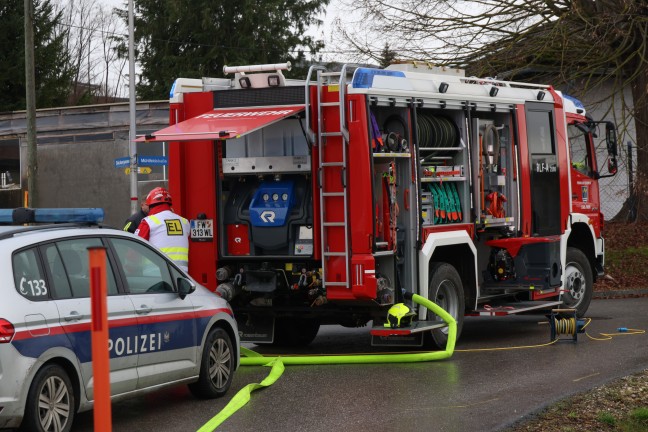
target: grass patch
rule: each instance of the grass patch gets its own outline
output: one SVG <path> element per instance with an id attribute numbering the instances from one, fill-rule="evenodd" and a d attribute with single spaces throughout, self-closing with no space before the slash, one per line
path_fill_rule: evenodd
<path id="1" fill-rule="evenodd" d="M 648 408 L 643 407 L 635 409 L 621 422 L 620 427 L 623 432 L 648 432 Z"/>
<path id="2" fill-rule="evenodd" d="M 613 426 L 615 425 L 617 420 L 616 419 L 613 415 L 608 412 L 604 411 L 602 411 L 598 413 L 597 418 L 600 422 L 608 425 Z"/>
<path id="3" fill-rule="evenodd" d="M 643 407 L 633 410 L 630 414 L 630 418 L 634 421 L 640 422 L 645 424 L 648 425 L 648 407 Z"/>
<path id="4" fill-rule="evenodd" d="M 609 265 L 617 267 L 628 263 L 628 260 L 633 257 L 637 257 L 648 258 L 648 246 L 644 246 L 640 247 L 630 247 L 622 249 L 614 250 L 606 249 L 605 261 L 606 259 L 606 265 L 610 264 Z"/>

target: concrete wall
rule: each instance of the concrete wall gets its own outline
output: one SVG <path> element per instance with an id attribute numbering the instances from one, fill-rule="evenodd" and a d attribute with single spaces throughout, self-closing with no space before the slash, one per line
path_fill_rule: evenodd
<path id="1" fill-rule="evenodd" d="M 41 110 L 37 110 L 37 154 L 38 172 L 36 182 L 39 197 L 33 207 L 103 207 L 106 213 L 105 224 L 121 227 L 124 221 L 130 214 L 130 176 L 124 173 L 124 168 L 115 168 L 114 159 L 129 155 L 129 103 L 104 105 Z M 20 184 L 11 190 L 0 190 L 0 207 L 9 208 L 22 206 L 27 184 L 27 149 L 24 112 L 0 114 L 0 140 L 18 138 L 20 143 L 21 165 Z M 137 103 L 137 135 L 157 130 L 168 125 L 168 102 Z M 139 197 L 157 185 L 165 185 L 165 167 L 155 167 L 150 175 L 138 174 Z M 163 154 L 163 145 L 146 144 L 146 153 L 141 154 Z"/>

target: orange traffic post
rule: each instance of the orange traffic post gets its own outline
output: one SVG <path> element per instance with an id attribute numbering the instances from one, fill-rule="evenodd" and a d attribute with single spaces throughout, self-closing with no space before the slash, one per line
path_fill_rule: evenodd
<path id="1" fill-rule="evenodd" d="M 107 314 L 107 293 L 106 248 L 102 247 L 88 247 L 89 257 L 91 304 L 91 324 L 92 354 L 94 389 L 94 432 L 111 432 L 111 415 L 109 346 L 108 338 L 109 334 Z"/>

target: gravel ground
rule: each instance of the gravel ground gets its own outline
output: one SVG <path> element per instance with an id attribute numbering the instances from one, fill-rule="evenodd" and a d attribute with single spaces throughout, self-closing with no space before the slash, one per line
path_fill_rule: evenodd
<path id="1" fill-rule="evenodd" d="M 648 432 L 648 369 L 640 373 L 619 379 L 585 393 L 576 395 L 559 402 L 505 430 L 505 432 L 643 432 Z M 628 298 L 648 296 L 648 223 L 606 223 L 604 233 L 606 240 L 606 268 L 607 276 L 594 285 L 594 298 Z"/>
<path id="2" fill-rule="evenodd" d="M 555 404 L 534 416 L 512 427 L 505 430 L 505 432 L 573 432 L 579 431 L 600 432 L 648 432 L 648 369 L 640 373 L 619 379 L 604 386 L 595 388 L 588 392 L 573 396 Z"/>

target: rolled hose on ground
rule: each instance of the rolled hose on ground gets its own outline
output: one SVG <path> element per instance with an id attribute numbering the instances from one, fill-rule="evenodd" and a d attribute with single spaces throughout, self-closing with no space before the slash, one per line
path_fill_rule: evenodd
<path id="1" fill-rule="evenodd" d="M 261 366 L 279 358 L 284 365 L 301 365 L 348 364 L 393 363 L 422 362 L 446 359 L 452 356 L 455 348 L 457 327 L 455 319 L 443 309 L 431 301 L 416 294 L 411 294 L 412 301 L 430 310 L 448 324 L 448 340 L 444 351 L 421 352 L 413 353 L 379 354 L 341 355 L 297 356 L 264 356 L 249 350 L 242 349 L 241 352 L 248 356 L 241 358 L 241 366 Z M 411 296 L 406 293 L 406 298 Z"/>

